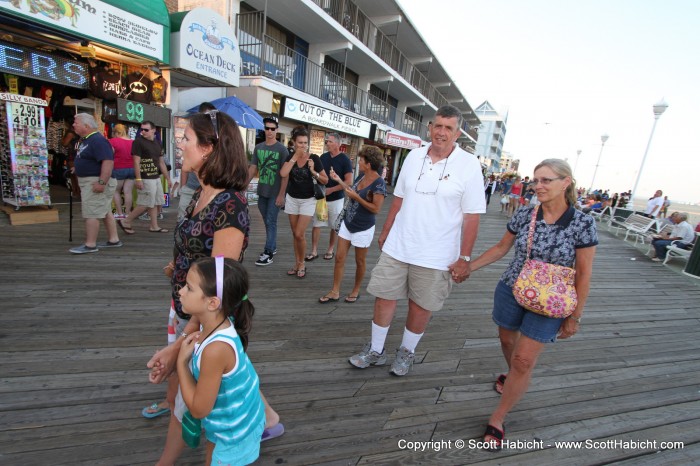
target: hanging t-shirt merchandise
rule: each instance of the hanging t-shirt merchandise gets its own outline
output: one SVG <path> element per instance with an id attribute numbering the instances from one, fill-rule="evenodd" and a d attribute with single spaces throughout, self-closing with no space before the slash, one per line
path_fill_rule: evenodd
<path id="1" fill-rule="evenodd" d="M 153 82 L 143 74 L 138 72 L 134 72 L 127 75 L 125 82 L 125 99 L 143 103 L 150 103 L 151 99 L 151 93 Z"/>
<path id="2" fill-rule="evenodd" d="M 152 87 L 151 97 L 153 102 L 163 104 L 161 103 L 165 103 L 167 97 L 168 83 L 166 79 L 160 76 L 153 80 Z"/>
<path id="3" fill-rule="evenodd" d="M 158 167 L 159 159 L 162 155 L 161 145 L 156 141 L 151 141 L 139 136 L 134 141 L 132 148 L 132 154 L 139 156 L 141 158 L 140 165 L 140 174 L 142 179 L 158 179 L 160 176 L 160 172 Z"/>
<path id="4" fill-rule="evenodd" d="M 96 88 L 97 92 L 96 96 L 108 100 L 115 100 L 121 96 L 123 90 L 122 86 L 121 75 L 117 70 L 111 69 L 97 73 L 96 78 Z"/>

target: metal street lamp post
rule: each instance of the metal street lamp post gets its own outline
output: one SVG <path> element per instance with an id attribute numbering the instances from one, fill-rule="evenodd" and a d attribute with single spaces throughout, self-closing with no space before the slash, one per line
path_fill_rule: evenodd
<path id="1" fill-rule="evenodd" d="M 657 122 L 661 116 L 669 106 L 662 97 L 661 101 L 657 102 L 653 107 L 654 117 L 654 121 L 647 145 L 641 163 L 633 188 L 630 201 L 630 205 L 634 205 L 634 199 L 636 195 L 638 186 L 645 163 L 652 140 Z"/>
<path id="2" fill-rule="evenodd" d="M 595 184 L 594 184 L 599 164 L 603 151 L 604 146 L 609 137 L 610 136 L 606 133 L 602 135 L 601 136 L 601 148 L 597 162 L 595 168 L 592 181 L 591 182 L 591 190 L 595 190 Z"/>

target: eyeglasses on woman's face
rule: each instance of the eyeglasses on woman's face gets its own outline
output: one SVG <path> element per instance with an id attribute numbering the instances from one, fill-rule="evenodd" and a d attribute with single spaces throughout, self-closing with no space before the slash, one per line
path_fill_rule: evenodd
<path id="1" fill-rule="evenodd" d="M 561 180 L 565 178 L 563 177 L 558 177 L 552 178 L 542 177 L 540 178 L 533 178 L 531 181 L 532 185 L 536 186 L 537 185 L 541 183 L 543 186 L 547 186 L 551 184 L 552 182 L 556 180 Z"/>

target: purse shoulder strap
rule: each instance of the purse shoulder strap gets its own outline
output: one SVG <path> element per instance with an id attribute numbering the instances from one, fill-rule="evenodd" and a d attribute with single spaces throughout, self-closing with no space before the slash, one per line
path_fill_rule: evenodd
<path id="1" fill-rule="evenodd" d="M 540 205 L 536 205 L 533 210 L 529 227 L 527 242 L 527 246 L 526 259 L 530 259 L 531 248 L 534 238 L 534 232 L 535 230 L 537 213 Z"/>

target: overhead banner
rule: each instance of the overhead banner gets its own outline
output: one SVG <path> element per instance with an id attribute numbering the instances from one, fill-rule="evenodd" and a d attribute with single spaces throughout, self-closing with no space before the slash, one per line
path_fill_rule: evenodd
<path id="1" fill-rule="evenodd" d="M 88 88 L 89 77 L 87 64 L 63 57 L 44 52 L 40 52 L 20 45 L 0 41 L 0 72 L 51 82 L 69 87 Z"/>
<path id="2" fill-rule="evenodd" d="M 211 78 L 231 86 L 239 87 L 240 63 L 240 53 L 235 32 L 224 18 L 214 11 L 206 8 L 195 8 L 187 13 L 182 20 L 179 31 L 171 33 L 171 49 L 172 55 L 170 64 L 172 68 L 188 71 Z"/>
<path id="3" fill-rule="evenodd" d="M 0 0 L 0 11 L 4 10 L 56 28 L 64 30 L 74 35 L 91 39 L 161 61 L 165 61 L 163 42 L 165 37 L 164 26 L 150 21 L 115 7 L 99 0 L 80 1 L 70 0 L 35 1 L 15 1 L 9 2 Z"/>
<path id="4" fill-rule="evenodd" d="M 370 136 L 372 125 L 371 121 L 360 119 L 351 115 L 335 111 L 309 103 L 300 101 L 286 97 L 283 105 L 281 109 L 283 117 L 305 122 L 316 125 L 332 129 L 339 132 L 351 134 L 365 138 Z"/>

